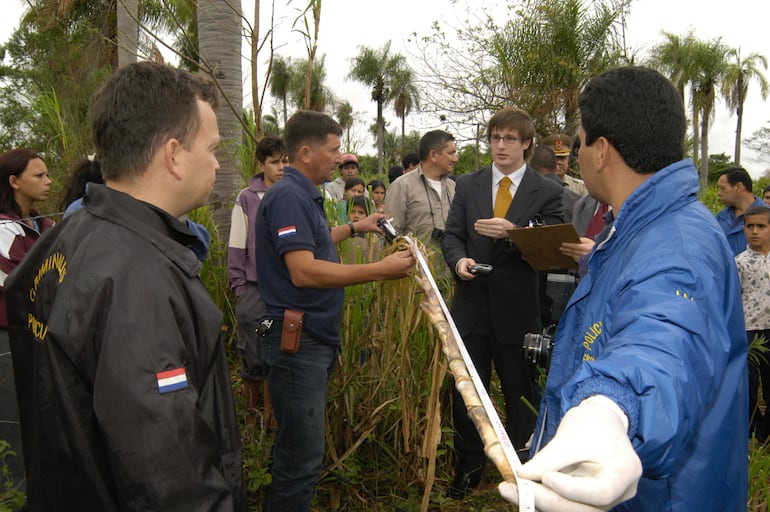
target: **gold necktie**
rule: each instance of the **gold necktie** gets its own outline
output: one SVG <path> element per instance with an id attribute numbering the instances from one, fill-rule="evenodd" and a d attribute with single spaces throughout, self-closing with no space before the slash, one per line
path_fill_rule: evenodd
<path id="1" fill-rule="evenodd" d="M 509 177 L 505 176 L 500 180 L 494 206 L 494 217 L 504 218 L 512 201 L 512 197 L 510 190 L 511 181 Z"/>

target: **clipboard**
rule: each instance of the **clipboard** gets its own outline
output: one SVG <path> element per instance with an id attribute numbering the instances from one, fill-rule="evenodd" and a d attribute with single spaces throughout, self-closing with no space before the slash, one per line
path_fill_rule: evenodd
<path id="1" fill-rule="evenodd" d="M 580 239 L 572 224 L 560 224 L 518 228 L 508 231 L 509 236 L 522 254 L 523 258 L 527 261 L 534 270 L 569 269 L 578 269 L 578 264 L 570 257 L 562 254 L 558 251 L 561 243 L 566 242 L 580 243 Z"/>

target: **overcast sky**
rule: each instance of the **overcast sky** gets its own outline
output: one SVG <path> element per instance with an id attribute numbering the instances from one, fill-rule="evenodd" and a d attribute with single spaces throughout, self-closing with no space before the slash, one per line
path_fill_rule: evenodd
<path id="1" fill-rule="evenodd" d="M 392 50 L 408 56 L 414 33 L 428 36 L 433 21 L 456 22 L 473 16 L 478 9 L 467 5 L 480 3 L 473 0 L 366 0 L 323 0 L 322 7 L 318 53 L 326 55 L 327 85 L 337 97 L 347 99 L 353 106 L 361 122 L 357 132 L 363 133 L 376 116 L 376 106 L 370 99 L 369 91 L 364 85 L 347 79 L 351 59 L 357 54 L 360 44 L 378 49 L 391 39 Z M 754 0 L 634 0 L 628 22 L 627 45 L 643 55 L 655 44 L 662 41 L 662 30 L 684 35 L 691 28 L 700 39 L 719 37 L 729 46 L 741 48 L 742 56 L 756 51 L 768 55 L 767 34 L 767 17 L 758 11 L 761 2 Z M 291 27 L 298 8 L 306 4 L 306 0 L 277 0 L 276 4 L 278 25 L 275 38 L 278 54 L 302 58 L 306 55 L 301 36 L 292 32 Z M 735 119 L 720 98 L 710 136 L 710 152 L 733 154 Z M 752 83 L 745 109 L 743 136 L 747 137 L 764 125 L 770 125 L 770 103 L 762 102 L 756 85 Z M 0 19 L 0 41 L 5 41 L 17 24 L 26 6 L 22 0 L 3 0 L 4 15 Z M 762 162 L 751 161 L 748 152 L 744 149 L 743 165 L 756 177 L 770 166 L 770 155 Z M 253 0 L 242 0 L 244 15 L 253 19 Z M 399 120 L 387 109 L 391 130 L 401 125 Z M 262 20 L 269 18 L 269 3 L 263 0 Z M 419 126 L 410 126 L 407 117 L 407 129 L 430 129 L 422 119 Z M 482 2 L 490 12 L 495 12 L 495 0 Z M 374 154 L 375 149 L 367 144 L 359 152 Z M 506 15 L 505 9 L 499 9 L 502 17 Z"/>

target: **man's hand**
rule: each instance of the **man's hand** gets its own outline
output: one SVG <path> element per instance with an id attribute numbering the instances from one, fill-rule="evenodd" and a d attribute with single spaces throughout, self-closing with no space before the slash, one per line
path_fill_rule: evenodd
<path id="1" fill-rule="evenodd" d="M 495 239 L 508 238 L 508 231 L 517 227 L 516 225 L 503 218 L 494 217 L 487 219 L 478 219 L 474 224 L 474 229 L 478 234 Z"/>
<path id="2" fill-rule="evenodd" d="M 381 213 L 374 213 L 361 220 L 353 223 L 355 231 L 363 233 L 368 232 L 374 232 L 382 235 L 382 230 L 377 226 L 377 222 L 386 217 Z"/>
<path id="3" fill-rule="evenodd" d="M 416 263 L 416 261 L 411 252 L 407 250 L 399 250 L 394 253 L 389 255 L 379 262 L 378 265 L 381 265 L 386 279 L 398 278 L 407 276 L 413 271 Z"/>
<path id="4" fill-rule="evenodd" d="M 462 258 L 456 263 L 455 267 L 455 271 L 458 276 L 463 280 L 471 280 L 476 278 L 476 275 L 469 272 L 469 267 L 476 264 L 475 259 L 467 257 L 466 258 Z"/>
<path id="5" fill-rule="evenodd" d="M 538 453 L 518 470 L 519 477 L 541 483 L 534 483 L 536 509 L 543 512 L 562 512 L 606 511 L 636 495 L 638 481 L 642 473 L 642 465 L 628 438 L 627 431 L 627 419 L 621 409 L 607 397 L 597 395 L 589 398 L 567 412 L 561 422 L 553 439 Z M 506 500 L 518 504 L 518 493 L 515 484 L 504 482 L 498 487 L 501 494 Z"/>
<path id="6" fill-rule="evenodd" d="M 579 243 L 572 243 L 566 242 L 562 243 L 559 249 L 560 252 L 572 258 L 575 262 L 579 261 L 581 257 L 586 255 L 591 251 L 595 244 L 593 240 L 582 236 Z"/>

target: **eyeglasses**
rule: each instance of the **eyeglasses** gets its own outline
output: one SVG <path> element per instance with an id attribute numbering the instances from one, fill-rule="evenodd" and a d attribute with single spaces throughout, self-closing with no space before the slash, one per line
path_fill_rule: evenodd
<path id="1" fill-rule="evenodd" d="M 502 140 L 506 145 L 510 145 L 518 141 L 523 141 L 523 138 L 515 137 L 507 135 L 506 136 L 492 135 L 490 138 L 490 142 L 493 144 L 497 144 Z"/>

